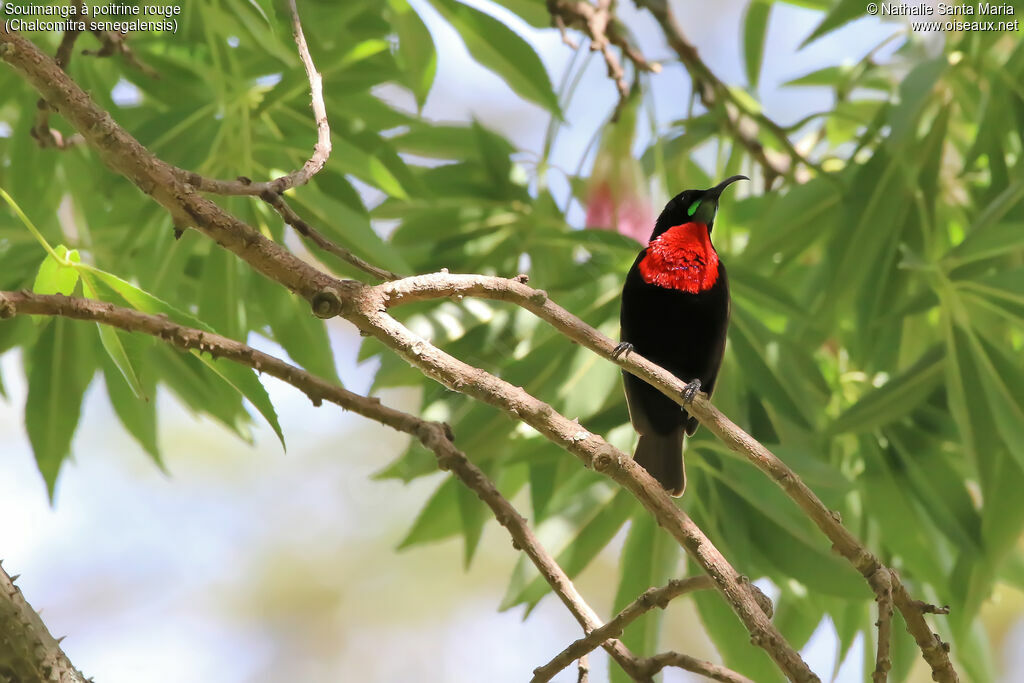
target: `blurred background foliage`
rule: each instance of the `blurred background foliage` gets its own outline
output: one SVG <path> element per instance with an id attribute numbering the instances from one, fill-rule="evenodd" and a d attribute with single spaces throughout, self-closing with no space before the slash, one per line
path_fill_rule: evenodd
<path id="1" fill-rule="evenodd" d="M 578 83 L 594 56 L 585 45 L 553 76 L 518 28 L 551 26 L 544 0 L 299 2 L 310 48 L 322 76 L 335 149 L 325 170 L 288 197 L 301 215 L 335 241 L 380 266 L 405 274 L 440 270 L 528 276 L 554 300 L 610 336 L 617 336 L 619 288 L 656 211 L 672 194 L 742 172 L 754 180 L 724 200 L 713 238 L 733 282 L 733 321 L 715 404 L 792 466 L 851 529 L 902 574 L 915 596 L 951 607 L 950 616 L 936 619 L 968 681 L 994 680 L 998 674 L 979 612 L 999 584 L 1024 588 L 1024 496 L 1024 51 L 1019 32 L 913 33 L 905 21 L 891 21 L 860 60 L 814 70 L 784 84 L 794 99 L 811 87 L 831 93 L 831 105 L 795 121 L 779 121 L 788 143 L 812 162 L 773 182 L 731 131 L 726 104 L 706 110 L 667 51 L 640 50 L 667 66 L 662 75 L 626 73 L 637 85 L 617 120 L 601 126 L 572 167 L 553 162 L 552 151 L 568 131 L 565 111 L 592 95 Z M 268 0 L 182 3 L 178 35 L 134 34 L 128 44 L 161 78 L 149 78 L 119 60 L 74 56 L 71 75 L 156 155 L 209 176 L 267 178 L 302 165 L 314 141 L 307 87 L 282 7 Z M 235 339 L 258 335 L 279 344 L 295 362 L 329 379 L 338 379 L 325 326 L 298 301 L 192 230 L 176 240 L 167 214 L 128 182 L 106 171 L 90 149 L 41 150 L 32 137 L 37 95 L 8 68 L 0 71 L 0 181 L 51 243 L 79 250 L 83 261 L 119 276 Z M 459 446 L 520 504 L 567 572 L 577 576 L 615 538 L 625 534 L 614 607 L 686 570 L 684 556 L 627 495 L 521 424 L 436 384 L 369 339 L 359 357 L 379 363 L 373 388 L 420 387 L 422 415 L 452 423 Z M 868 587 L 775 485 L 701 429 L 687 447 L 689 485 L 682 504 L 738 569 L 777 595 L 776 624 L 800 648 L 825 617 L 835 625 L 841 662 L 859 635 L 873 642 L 875 611 Z M 406 324 L 452 354 L 518 385 L 627 451 L 634 447 L 617 370 L 515 307 L 467 300 L 408 305 L 397 312 Z M 0 352 L 21 346 L 29 382 L 25 422 L 51 493 L 72 442 L 83 394 L 94 376 L 103 375 L 111 403 L 128 432 L 159 462 L 156 401 L 139 400 L 92 325 L 19 319 L 0 322 Z M 525 150 L 483 123 L 449 124 L 422 116 L 445 44 L 435 40 L 420 16 L 428 10 L 455 29 L 472 58 L 549 117 L 541 154 Z M 120 333 L 145 395 L 165 386 L 185 405 L 249 440 L 252 419 L 241 392 L 194 357 Z M 474 495 L 449 477 L 442 482 L 408 530 L 403 547 L 461 536 L 468 566 L 491 516 Z M 730 84 L 731 102 L 756 117 L 767 27 L 780 2 L 753 0 L 732 18 L 745 78 Z M 780 680 L 718 595 L 695 597 L 704 628 L 727 664 L 759 681 Z M 0 289 L 32 288 L 45 253 L 16 216 L 0 210 Z M 341 262 L 306 249 L 261 202 L 235 198 L 220 200 L 233 213 L 341 276 L 362 277 Z M 861 1 L 790 0 L 820 15 L 805 44 L 824 39 L 865 11 Z M 520 557 L 500 606 L 533 608 L 548 591 L 531 564 Z M 377 476 L 410 481 L 437 472 L 433 455 L 414 444 Z M 660 611 L 635 622 L 623 639 L 646 655 L 663 646 L 686 648 L 659 631 Z M 896 615 L 893 680 L 906 680 L 920 656 Z M 760 125 L 755 135 L 771 156 L 790 154 L 777 132 Z M 659 119 L 657 88 L 670 91 L 684 117 Z M 32 34 L 52 54 L 60 35 Z M 407 107 L 394 94 L 396 85 L 412 95 Z M 50 125 L 71 134 L 57 115 Z"/>

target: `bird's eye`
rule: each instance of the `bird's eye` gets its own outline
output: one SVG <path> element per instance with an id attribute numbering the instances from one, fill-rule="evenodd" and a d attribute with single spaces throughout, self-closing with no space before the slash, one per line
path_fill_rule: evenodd
<path id="1" fill-rule="evenodd" d="M 697 211 L 701 204 L 701 200 L 697 200 L 691 204 L 687 212 L 688 216 L 692 217 Z"/>

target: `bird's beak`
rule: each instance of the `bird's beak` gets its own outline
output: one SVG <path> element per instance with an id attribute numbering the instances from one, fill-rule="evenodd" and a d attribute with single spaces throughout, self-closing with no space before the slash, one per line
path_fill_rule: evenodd
<path id="1" fill-rule="evenodd" d="M 713 200 L 717 203 L 718 199 L 726 187 L 740 180 L 749 180 L 748 177 L 741 175 L 735 175 L 718 184 L 718 185 L 705 191 L 705 197 Z"/>

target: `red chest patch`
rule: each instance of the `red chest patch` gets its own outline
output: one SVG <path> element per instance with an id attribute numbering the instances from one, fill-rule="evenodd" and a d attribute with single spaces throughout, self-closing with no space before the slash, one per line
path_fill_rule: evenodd
<path id="1" fill-rule="evenodd" d="M 710 289 L 718 279 L 719 258 L 711 243 L 706 224 L 692 222 L 672 227 L 650 242 L 645 255 L 638 265 L 643 280 L 649 284 L 695 294 Z"/>

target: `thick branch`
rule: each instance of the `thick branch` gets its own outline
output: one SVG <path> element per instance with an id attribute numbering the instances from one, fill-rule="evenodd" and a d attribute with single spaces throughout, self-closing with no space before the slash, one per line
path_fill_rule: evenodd
<path id="1" fill-rule="evenodd" d="M 52 636 L 39 616 L 28 603 L 14 581 L 17 577 L 10 577 L 0 566 L 0 678 L 5 681 L 9 680 L 30 683 L 46 681 L 56 683 L 86 683 L 87 679 L 71 663 L 60 647 L 59 641 Z"/>
<path id="2" fill-rule="evenodd" d="M 531 683 L 545 683 L 573 662 L 585 656 L 610 638 L 618 638 L 629 624 L 650 610 L 656 607 L 664 609 L 673 598 L 695 590 L 714 588 L 714 584 L 708 576 L 698 576 L 679 580 L 673 580 L 663 587 L 649 589 L 603 626 L 592 631 L 584 637 L 574 642 L 546 664 L 534 670 Z"/>
<path id="3" fill-rule="evenodd" d="M 305 184 L 322 169 L 331 153 L 330 129 L 323 97 L 322 78 L 313 61 L 304 35 L 295 0 L 289 0 L 293 34 L 294 39 L 311 88 L 311 106 L 314 113 L 317 130 L 317 138 L 312 155 L 301 168 L 286 175 L 267 182 L 253 182 L 249 179 L 223 180 L 211 179 L 179 169 L 182 178 L 201 191 L 225 195 L 243 195 L 260 196 L 270 192 L 279 195 L 287 190 Z"/>

